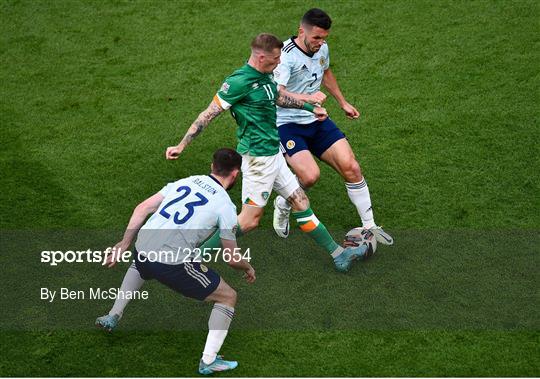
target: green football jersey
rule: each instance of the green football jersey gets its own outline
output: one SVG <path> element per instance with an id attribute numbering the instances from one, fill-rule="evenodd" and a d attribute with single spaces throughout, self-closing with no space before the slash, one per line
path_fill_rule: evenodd
<path id="1" fill-rule="evenodd" d="M 279 137 L 276 122 L 276 106 L 275 102 L 278 96 L 277 86 L 273 78 L 273 74 L 265 74 L 246 64 L 227 78 L 218 92 L 217 97 L 220 104 L 224 109 L 231 109 L 231 113 L 237 124 L 237 137 L 238 141 L 237 150 L 240 154 L 247 154 L 253 156 L 270 156 L 279 153 Z"/>

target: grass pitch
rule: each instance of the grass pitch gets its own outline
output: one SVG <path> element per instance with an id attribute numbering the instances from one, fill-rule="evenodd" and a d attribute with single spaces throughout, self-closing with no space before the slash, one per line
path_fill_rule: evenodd
<path id="1" fill-rule="evenodd" d="M 215 266 L 240 292 L 237 315 L 222 351 L 241 363 L 233 376 L 540 376 L 539 292 L 539 116 L 540 6 L 534 1 L 499 2 L 343 1 L 312 4 L 326 10 L 334 20 L 329 42 L 332 67 L 345 95 L 363 114 L 357 122 L 347 121 L 332 99 L 326 104 L 331 116 L 347 135 L 369 182 L 377 222 L 396 234 L 395 247 L 381 247 L 373 260 L 356 265 L 346 277 L 333 272 L 327 257 L 297 233 L 287 243 L 272 236 L 270 208 L 258 232 L 239 243 L 251 247 L 260 282 L 249 288 L 222 265 Z M 118 286 L 126 266 L 107 271 L 91 263 L 52 268 L 39 262 L 40 249 L 101 248 L 117 240 L 135 205 L 173 179 L 207 171 L 211 152 L 221 146 L 235 146 L 233 119 L 227 114 L 220 117 L 174 163 L 164 160 L 165 147 L 177 143 L 199 112 L 206 107 L 225 76 L 245 62 L 251 37 L 265 30 L 285 39 L 296 32 L 299 18 L 311 5 L 304 2 L 85 2 L 5 1 L 0 5 L 1 109 L 0 263 L 3 269 L 0 376 L 194 376 L 203 344 L 209 307 L 181 299 L 155 283 L 148 283 L 151 301 L 131 303 L 117 333 L 109 336 L 91 329 L 94 318 L 110 307 L 110 301 L 48 303 L 39 300 L 40 286 Z M 323 165 L 321 181 L 309 194 L 315 212 L 337 238 L 359 223 L 339 176 Z M 239 206 L 240 187 L 230 193 Z"/>

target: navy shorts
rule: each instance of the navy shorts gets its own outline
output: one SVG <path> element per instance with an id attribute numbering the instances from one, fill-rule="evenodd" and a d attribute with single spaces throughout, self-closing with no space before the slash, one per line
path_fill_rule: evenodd
<path id="1" fill-rule="evenodd" d="M 202 301 L 215 291 L 221 280 L 220 276 L 216 272 L 202 264 L 197 262 L 188 262 L 176 265 L 170 265 L 146 260 L 145 257 L 140 257 L 138 252 L 135 255 L 135 265 L 141 276 L 145 280 L 155 279 L 168 287 L 184 296 Z"/>
<path id="2" fill-rule="evenodd" d="M 331 146 L 337 141 L 341 139 L 346 138 L 344 134 L 329 117 L 323 121 L 316 121 L 312 123 L 303 125 L 299 124 L 291 123 L 280 125 L 278 129 L 281 143 L 281 151 L 291 156 L 300 151 L 304 150 L 308 150 L 320 159 L 321 155 Z"/>

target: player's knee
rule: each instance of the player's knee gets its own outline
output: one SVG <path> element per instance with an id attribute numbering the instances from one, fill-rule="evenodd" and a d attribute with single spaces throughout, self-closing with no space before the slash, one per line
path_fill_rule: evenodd
<path id="1" fill-rule="evenodd" d="M 314 186 L 316 184 L 320 177 L 320 171 L 316 171 L 303 174 L 300 178 L 301 185 L 305 188 L 310 188 Z"/>
<path id="2" fill-rule="evenodd" d="M 243 234 L 244 234 L 254 229 L 258 226 L 263 213 L 261 212 L 253 212 L 243 209 L 241 213 L 239 214 L 238 218 L 238 222 L 241 230 Z"/>
<path id="3" fill-rule="evenodd" d="M 259 224 L 260 217 L 254 217 L 247 219 L 243 220 L 240 224 L 241 229 L 244 234 L 256 228 Z"/>
<path id="4" fill-rule="evenodd" d="M 348 162 L 347 163 L 343 169 L 344 178 L 347 182 L 354 183 L 359 182 L 363 179 L 361 168 L 357 161 L 353 159 Z"/>
<path id="5" fill-rule="evenodd" d="M 226 304 L 232 307 L 235 307 L 237 300 L 237 293 L 234 289 L 229 287 L 229 288 L 225 294 L 225 299 L 224 299 Z"/>

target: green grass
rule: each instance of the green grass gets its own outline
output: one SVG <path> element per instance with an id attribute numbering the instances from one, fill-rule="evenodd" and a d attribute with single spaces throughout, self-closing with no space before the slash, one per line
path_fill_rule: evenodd
<path id="1" fill-rule="evenodd" d="M 396 247 L 380 249 L 373 260 L 358 265 L 345 277 L 333 272 L 325 255 L 296 233 L 289 242 L 272 237 L 270 213 L 262 220 L 262 232 L 240 242 L 251 247 L 260 281 L 250 288 L 222 265 L 215 266 L 241 293 L 236 319 L 222 351 L 241 362 L 234 376 L 539 376 L 539 276 L 540 204 L 539 117 L 540 5 L 534 1 L 430 2 L 426 1 L 358 2 L 155 2 L 5 1 L 0 4 L 0 123 L 2 130 L 0 157 L 0 263 L 3 275 L 0 376 L 193 376 L 203 343 L 208 307 L 179 298 L 156 283 L 149 283 L 150 301 L 130 304 L 117 335 L 108 336 L 90 329 L 93 319 L 111 306 L 109 301 L 60 302 L 48 304 L 39 300 L 40 286 L 69 286 L 75 288 L 119 284 L 125 265 L 108 271 L 94 264 L 51 267 L 39 263 L 40 250 L 102 247 L 119 239 L 134 205 L 176 178 L 208 171 L 211 152 L 221 146 L 235 146 L 233 119 L 224 114 L 174 162 L 164 160 L 165 147 L 176 143 L 222 83 L 223 78 L 247 59 L 251 37 L 264 30 L 285 38 L 294 33 L 302 13 L 315 4 L 328 11 L 335 21 L 329 40 L 332 67 L 346 97 L 362 111 L 360 121 L 348 122 L 332 99 L 326 104 L 331 116 L 347 135 L 368 179 L 377 221 L 396 234 Z M 316 213 L 337 238 L 359 223 L 338 175 L 323 166 L 321 180 L 309 195 Z M 240 187 L 230 193 L 239 206 Z"/>
<path id="2" fill-rule="evenodd" d="M 536 376 L 539 368 L 534 363 L 539 353 L 537 333 L 483 332 L 397 332 L 384 334 L 373 332 L 333 332 L 313 331 L 308 333 L 250 332 L 235 332 L 228 336 L 224 353 L 240 360 L 239 369 L 221 376 L 396 376 L 483 376 Z M 9 360 L 0 362 L 3 375 L 22 376 L 169 376 L 194 376 L 196 363 L 200 356 L 200 344 L 205 338 L 204 332 L 158 332 L 148 333 L 138 332 L 113 334 L 56 332 L 52 333 L 23 333 L 9 332 L 4 334 L 5 344 L 10 346 Z"/>

